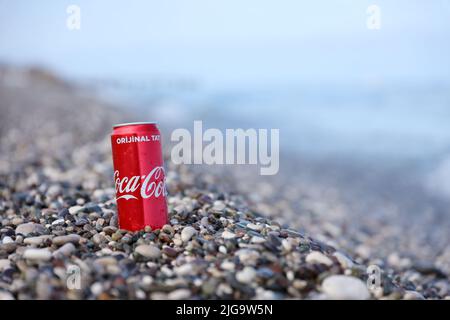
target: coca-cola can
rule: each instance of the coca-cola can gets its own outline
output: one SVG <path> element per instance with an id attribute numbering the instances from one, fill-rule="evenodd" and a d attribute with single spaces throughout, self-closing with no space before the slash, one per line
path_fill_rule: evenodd
<path id="1" fill-rule="evenodd" d="M 131 231 L 141 230 L 149 225 L 153 230 L 160 229 L 167 221 L 167 209 L 165 179 L 161 142 L 161 134 L 155 122 L 136 122 L 114 125 L 111 137 L 115 187 L 119 227 Z"/>

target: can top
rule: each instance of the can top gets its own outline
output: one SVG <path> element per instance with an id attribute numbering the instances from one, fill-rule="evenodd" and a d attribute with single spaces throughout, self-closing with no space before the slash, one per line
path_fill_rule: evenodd
<path id="1" fill-rule="evenodd" d="M 122 127 L 124 126 L 139 125 L 151 124 L 155 125 L 158 123 L 154 122 L 130 122 L 128 123 L 123 123 L 114 125 L 113 128 Z"/>

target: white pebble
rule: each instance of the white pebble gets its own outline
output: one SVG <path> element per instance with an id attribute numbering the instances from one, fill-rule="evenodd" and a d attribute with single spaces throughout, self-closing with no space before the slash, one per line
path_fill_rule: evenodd
<path id="1" fill-rule="evenodd" d="M 224 232 L 223 230 L 222 237 L 223 238 L 228 240 L 233 239 L 237 236 L 235 234 L 227 230 L 225 230 Z"/>
<path id="2" fill-rule="evenodd" d="M 253 283 L 252 282 L 256 276 L 256 271 L 251 267 L 244 267 L 244 269 L 243 270 L 236 273 L 236 278 L 239 282 L 247 284 Z"/>
<path id="3" fill-rule="evenodd" d="M 327 298 L 337 300 L 366 300 L 370 298 L 370 294 L 365 283 L 361 280 L 357 278 L 351 276 L 339 275 L 334 275 L 325 279 L 322 284 L 322 291 L 326 294 Z"/>
<path id="4" fill-rule="evenodd" d="M 341 266 L 345 269 L 351 269 L 354 265 L 354 264 L 347 256 L 342 253 L 338 251 L 337 251 L 332 254 L 336 257 L 336 258 Z"/>
<path id="5" fill-rule="evenodd" d="M 177 289 L 177 290 L 170 292 L 167 297 L 170 300 L 184 300 L 190 298 L 191 294 L 190 290 L 186 289 Z"/>
<path id="6" fill-rule="evenodd" d="M 74 206 L 73 206 L 68 209 L 70 214 L 73 215 L 77 213 L 81 210 L 83 209 L 83 207 L 78 205 Z"/>
<path id="7" fill-rule="evenodd" d="M 2 241 L 3 244 L 12 243 L 14 243 L 14 241 L 11 237 L 7 236 L 5 236 Z"/>
<path id="8" fill-rule="evenodd" d="M 251 239 L 251 243 L 260 244 L 265 242 L 267 241 L 263 238 L 258 236 L 253 236 Z"/>
<path id="9" fill-rule="evenodd" d="M 38 261 L 46 261 L 50 260 L 52 256 L 51 252 L 47 249 L 42 249 L 28 248 L 30 249 L 26 249 L 23 255 L 24 258 L 26 259 Z"/>
<path id="10" fill-rule="evenodd" d="M 181 240 L 186 243 L 187 242 L 196 234 L 197 234 L 197 230 L 190 226 L 188 226 L 184 228 L 181 233 Z"/>
<path id="11" fill-rule="evenodd" d="M 310 253 L 307 255 L 306 260 L 307 263 L 316 264 L 323 264 L 329 266 L 330 266 L 333 264 L 332 260 L 322 253 L 318 251 L 314 251 Z"/>

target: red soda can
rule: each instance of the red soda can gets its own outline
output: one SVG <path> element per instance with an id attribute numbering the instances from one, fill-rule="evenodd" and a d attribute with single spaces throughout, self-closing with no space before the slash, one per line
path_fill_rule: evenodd
<path id="1" fill-rule="evenodd" d="M 165 179 L 161 142 L 161 135 L 155 123 L 149 122 L 137 122 L 114 125 L 111 137 L 115 187 L 119 227 L 131 231 L 141 230 L 148 226 L 157 230 L 167 223 L 167 209 Z"/>

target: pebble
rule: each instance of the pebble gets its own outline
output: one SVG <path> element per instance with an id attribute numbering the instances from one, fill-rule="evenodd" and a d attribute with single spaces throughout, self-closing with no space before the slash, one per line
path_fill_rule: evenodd
<path id="1" fill-rule="evenodd" d="M 258 225 L 253 223 L 250 223 L 246 225 L 246 227 L 252 230 L 260 232 L 258 231 L 260 231 L 264 228 L 263 227 L 262 225 Z"/>
<path id="2" fill-rule="evenodd" d="M 245 284 L 249 284 L 253 282 L 253 281 L 256 276 L 256 272 L 254 268 L 250 267 L 244 267 L 244 269 L 236 273 L 236 279 L 240 282 Z"/>
<path id="3" fill-rule="evenodd" d="M 252 237 L 250 242 L 252 243 L 259 244 L 266 242 L 266 239 L 258 236 L 254 236 Z"/>
<path id="4" fill-rule="evenodd" d="M 68 209 L 69 213 L 72 215 L 76 214 L 77 213 L 82 210 L 83 210 L 84 207 L 77 205 L 75 206 L 73 206 Z"/>
<path id="5" fill-rule="evenodd" d="M 10 268 L 11 264 L 11 262 L 7 259 L 0 259 L 0 272 L 2 272 L 6 269 Z"/>
<path id="6" fill-rule="evenodd" d="M 48 235 L 43 235 L 39 236 L 26 238 L 23 240 L 24 244 L 38 246 L 44 243 L 47 239 L 51 239 L 52 236 Z"/>
<path id="7" fill-rule="evenodd" d="M 135 253 L 136 253 L 141 256 L 148 259 L 157 259 L 161 257 L 161 251 L 158 247 L 151 245 L 140 245 L 135 248 Z"/>
<path id="8" fill-rule="evenodd" d="M 189 289 L 185 289 L 181 288 L 183 289 L 178 289 L 169 293 L 167 297 L 170 300 L 182 300 L 189 299 L 191 296 L 191 292 Z"/>
<path id="9" fill-rule="evenodd" d="M 15 232 L 17 234 L 21 234 L 24 236 L 26 236 L 33 233 L 38 234 L 42 234 L 46 232 L 46 228 L 43 226 L 39 224 L 31 222 L 27 223 L 25 223 L 21 224 L 16 227 Z"/>
<path id="10" fill-rule="evenodd" d="M 178 255 L 178 251 L 175 249 L 168 246 L 165 246 L 162 251 L 163 251 L 163 253 L 170 257 L 176 257 Z"/>
<path id="11" fill-rule="evenodd" d="M 366 300 L 370 298 L 370 294 L 365 283 L 361 280 L 357 278 L 351 276 L 339 275 L 333 275 L 326 278 L 322 283 L 322 290 L 326 295 L 329 299 L 338 300 Z"/>
<path id="12" fill-rule="evenodd" d="M 76 246 L 75 248 L 74 244 L 69 242 L 65 244 L 55 251 L 53 252 L 53 256 L 59 258 L 66 256 L 64 257 L 69 257 L 72 253 L 76 251 Z"/>
<path id="13" fill-rule="evenodd" d="M 2 243 L 5 244 L 12 243 L 16 242 L 11 238 L 12 237 L 6 236 L 2 239 Z"/>
<path id="14" fill-rule="evenodd" d="M 418 292 L 414 291 L 406 291 L 403 297 L 404 300 L 425 300 L 424 296 Z"/>
<path id="15" fill-rule="evenodd" d="M 50 260 L 52 256 L 51 252 L 47 249 L 43 249 L 27 248 L 22 256 L 26 259 L 37 261 L 46 261 Z"/>
<path id="16" fill-rule="evenodd" d="M 333 253 L 334 257 L 336 257 L 336 258 L 343 269 L 349 269 L 353 268 L 354 264 L 352 260 L 342 253 L 338 251 L 337 251 Z"/>
<path id="17" fill-rule="evenodd" d="M 52 243 L 58 246 L 60 246 L 70 242 L 71 243 L 78 244 L 81 238 L 79 235 L 75 234 L 69 234 L 71 235 L 59 236 L 58 236 L 52 239 Z"/>
<path id="18" fill-rule="evenodd" d="M 333 265 L 333 261 L 328 257 L 322 253 L 318 251 L 313 251 L 307 255 L 306 260 L 307 263 L 316 264 L 323 264 L 329 266 Z"/>
<path id="19" fill-rule="evenodd" d="M 181 233 L 181 240 L 185 243 L 189 241 L 196 233 L 197 235 L 197 230 L 194 228 L 190 226 L 184 227 Z"/>
<path id="20" fill-rule="evenodd" d="M 223 211 L 226 207 L 225 203 L 222 202 L 224 201 L 215 201 L 212 208 L 213 211 Z"/>
<path id="21" fill-rule="evenodd" d="M 100 265 L 105 267 L 108 266 L 114 266 L 117 264 L 117 260 L 114 257 L 110 256 L 103 256 L 105 257 L 101 257 L 95 260 L 96 263 Z"/>
<path id="22" fill-rule="evenodd" d="M 260 255 L 256 250 L 248 249 L 239 249 L 239 250 L 235 252 L 235 256 L 237 256 L 238 257 L 240 262 L 244 265 L 256 265 L 260 256 Z"/>
<path id="23" fill-rule="evenodd" d="M 227 230 L 226 230 L 222 232 L 222 238 L 227 239 L 225 240 L 230 240 L 235 238 L 237 236 L 234 233 Z"/>

